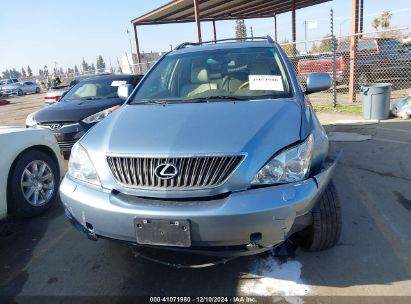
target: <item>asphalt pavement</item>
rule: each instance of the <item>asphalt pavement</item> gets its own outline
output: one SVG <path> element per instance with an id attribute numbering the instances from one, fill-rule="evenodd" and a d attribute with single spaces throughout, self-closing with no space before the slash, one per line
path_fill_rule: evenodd
<path id="1" fill-rule="evenodd" d="M 298 303 L 324 301 L 328 297 L 347 296 L 347 304 L 358 298 L 364 303 L 383 303 L 373 296 L 394 296 L 389 302 L 400 303 L 411 303 L 411 121 L 392 120 L 375 124 L 366 125 L 358 124 L 334 125 L 330 123 L 336 117 L 320 113 L 320 120 L 327 122 L 327 131 L 356 133 L 371 136 L 370 140 L 358 142 L 335 142 L 336 147 L 344 152 L 333 178 L 341 201 L 343 220 L 342 236 L 336 247 L 326 251 L 313 253 L 289 246 L 276 256 L 270 253 L 248 258 L 239 258 L 228 263 L 202 269 L 179 269 L 154 263 L 134 255 L 126 245 L 106 240 L 91 241 L 74 229 L 65 218 L 61 205 L 57 204 L 43 216 L 25 220 L 9 220 L 0 224 L 7 226 L 0 237 L 0 296 L 152 296 L 206 296 L 221 295 L 276 296 L 270 300 Z M 160 253 L 154 253 L 160 258 L 169 258 L 185 263 L 205 263 L 210 260 L 196 256 L 170 256 Z M 311 296 L 323 296 L 318 299 Z"/>

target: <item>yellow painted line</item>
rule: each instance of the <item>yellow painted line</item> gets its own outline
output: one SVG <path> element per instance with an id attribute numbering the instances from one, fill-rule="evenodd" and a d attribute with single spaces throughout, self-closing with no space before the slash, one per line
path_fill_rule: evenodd
<path id="1" fill-rule="evenodd" d="M 373 219 L 376 225 L 379 229 L 383 235 L 385 239 L 391 246 L 395 254 L 404 264 L 404 268 L 411 276 L 411 256 L 408 250 L 404 246 L 400 239 L 395 233 L 393 229 L 387 224 L 387 220 L 381 213 L 373 204 L 373 198 L 368 194 L 369 190 L 364 187 L 359 179 L 353 169 L 349 168 L 345 169 L 346 168 L 342 169 L 350 171 L 348 176 L 352 179 L 352 185 L 358 190 L 357 192 L 360 196 L 360 201 L 367 210 L 369 214 Z"/>

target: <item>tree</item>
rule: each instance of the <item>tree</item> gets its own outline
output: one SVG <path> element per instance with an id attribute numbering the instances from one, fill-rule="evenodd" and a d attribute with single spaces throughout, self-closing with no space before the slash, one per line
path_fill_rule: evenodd
<path id="1" fill-rule="evenodd" d="M 330 35 L 325 35 L 321 41 L 319 46 L 313 46 L 312 51 L 314 53 L 319 53 L 332 52 L 333 45 L 332 38 Z M 337 43 L 336 40 L 335 43 Z"/>
<path id="2" fill-rule="evenodd" d="M 44 76 L 48 76 L 49 74 L 48 68 L 46 64 L 43 69 L 43 74 Z"/>
<path id="3" fill-rule="evenodd" d="M 93 74 L 96 70 L 95 66 L 93 63 L 90 68 L 91 72 L 93 72 Z"/>
<path id="4" fill-rule="evenodd" d="M 43 70 L 41 69 L 40 68 L 38 73 L 41 78 L 44 74 Z"/>
<path id="5" fill-rule="evenodd" d="M 289 42 L 289 40 L 285 39 L 283 41 L 282 39 L 281 45 L 283 49 L 287 55 L 288 56 L 292 57 L 298 54 L 298 52 L 296 48 L 295 44 Z"/>
<path id="6" fill-rule="evenodd" d="M 59 69 L 59 74 L 62 75 L 64 74 L 63 68 L 61 66 Z"/>
<path id="7" fill-rule="evenodd" d="M 390 27 L 390 21 L 392 17 L 392 13 L 391 15 L 390 11 L 384 11 L 381 16 L 380 21 L 381 27 L 384 29 L 386 29 Z"/>
<path id="8" fill-rule="evenodd" d="M 33 75 L 32 69 L 29 67 L 31 66 L 27 66 L 27 73 L 29 77 L 32 77 Z"/>
<path id="9" fill-rule="evenodd" d="M 9 78 L 19 78 L 21 77 L 21 73 L 19 72 L 14 68 L 11 70 L 10 71 L 10 75 L 11 77 Z"/>
<path id="10" fill-rule="evenodd" d="M 24 68 L 22 68 L 21 71 L 21 73 L 23 77 L 27 77 L 27 76 L 26 72 Z"/>
<path id="11" fill-rule="evenodd" d="M 81 64 L 83 72 L 87 72 L 90 68 L 90 67 L 87 63 L 83 57 L 82 66 Z"/>
<path id="12" fill-rule="evenodd" d="M 10 72 L 7 68 L 3 73 L 2 71 L 2 78 L 7 79 L 11 78 Z"/>
<path id="13" fill-rule="evenodd" d="M 237 40 L 241 40 L 241 38 L 243 38 L 247 37 L 247 29 L 245 23 L 243 19 L 239 19 L 235 21 L 235 35 L 237 39 Z"/>
<path id="14" fill-rule="evenodd" d="M 372 22 L 372 26 L 375 30 L 376 31 L 377 31 L 380 25 L 380 23 L 381 23 L 379 18 L 374 18 Z"/>
<path id="15" fill-rule="evenodd" d="M 98 73 L 99 72 L 104 72 L 106 67 L 103 57 L 100 54 L 97 59 L 96 65 Z"/>
<path id="16" fill-rule="evenodd" d="M 79 72 L 77 65 L 75 65 L 74 68 L 74 73 L 78 74 Z"/>

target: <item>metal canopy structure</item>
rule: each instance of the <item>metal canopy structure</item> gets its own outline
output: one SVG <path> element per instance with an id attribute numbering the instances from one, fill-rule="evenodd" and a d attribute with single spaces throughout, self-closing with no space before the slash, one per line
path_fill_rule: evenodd
<path id="1" fill-rule="evenodd" d="M 217 40 L 216 21 L 274 17 L 274 36 L 277 41 L 277 32 L 276 15 L 287 12 L 291 12 L 292 41 L 296 42 L 296 10 L 322 3 L 327 2 L 332 0 L 222 0 L 174 0 L 152 11 L 132 20 L 134 30 L 139 72 L 141 72 L 140 68 L 141 58 L 137 30 L 137 26 L 146 25 L 152 25 L 194 22 L 196 23 L 198 41 L 202 42 L 201 29 L 201 21 L 211 21 L 213 25 L 214 40 Z"/>
<path id="2" fill-rule="evenodd" d="M 213 0 L 198 0 L 201 21 L 212 21 L 271 17 L 275 14 L 279 14 L 292 11 L 293 9 L 293 2 L 295 2 L 295 9 L 299 9 L 326 2 L 331 0 L 267 0 L 233 0 L 229 1 Z M 175 0 L 148 13 L 131 21 L 135 25 L 148 25 L 173 23 L 196 22 L 195 7 L 192 0 Z"/>

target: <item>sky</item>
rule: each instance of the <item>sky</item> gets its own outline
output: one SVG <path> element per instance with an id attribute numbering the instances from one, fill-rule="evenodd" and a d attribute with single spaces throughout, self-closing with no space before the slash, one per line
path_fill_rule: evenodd
<path id="1" fill-rule="evenodd" d="M 61 1 L 41 0 L 37 1 L 27 0 L 17 1 L 2 1 L 0 13 L 0 73 L 6 69 L 15 68 L 19 70 L 30 65 L 35 74 L 46 64 L 51 71 L 55 65 L 64 69 L 81 64 L 83 58 L 90 64 L 95 63 L 98 55 L 102 54 L 107 66 L 110 62 L 116 67 L 117 58 L 130 50 L 130 41 L 126 29 L 130 30 L 133 52 L 136 52 L 130 20 L 170 1 L 168 0 L 79 0 Z M 317 28 L 307 30 L 307 40 L 318 39 L 329 33 L 329 18 L 330 8 L 334 10 L 336 34 L 349 34 L 350 28 L 351 0 L 335 0 L 311 7 L 297 10 L 297 41 L 304 41 L 304 20 L 317 21 Z M 138 28 L 141 52 L 164 51 L 185 41 L 196 41 L 195 24 L 187 23 L 174 25 L 142 26 Z M 411 11 L 411 4 L 409 0 L 364 0 L 364 32 L 372 32 L 371 21 L 383 11 L 388 9 L 393 13 L 392 26 L 401 27 L 411 26 L 411 22 L 408 17 Z M 253 28 L 254 36 L 273 35 L 273 22 L 271 18 L 246 20 L 247 29 Z M 291 40 L 291 13 L 286 13 L 277 16 L 278 41 Z M 234 21 L 222 21 L 217 23 L 217 38 L 230 38 L 234 36 Z M 205 21 L 202 25 L 203 40 L 212 40 L 212 24 Z"/>

